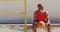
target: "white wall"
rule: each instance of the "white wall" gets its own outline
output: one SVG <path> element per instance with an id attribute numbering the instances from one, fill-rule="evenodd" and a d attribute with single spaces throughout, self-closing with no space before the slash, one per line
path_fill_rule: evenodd
<path id="1" fill-rule="evenodd" d="M 23 12 L 24 10 L 24 1 L 0 1 L 0 12 Z M 2 14 L 4 15 L 0 15 L 0 20 L 15 20 L 20 19 L 24 16 L 19 14 L 17 15 L 18 14 L 10 15 L 6 15 Z"/>
<path id="2" fill-rule="evenodd" d="M 60 0 L 27 0 L 27 4 L 28 2 L 27 7 L 29 9 L 26 9 L 30 12 L 27 13 L 32 12 L 29 14 L 32 14 L 37 8 L 37 4 L 41 3 L 44 7 L 47 11 L 48 9 L 49 16 L 52 17 L 50 16 L 55 17 L 56 17 L 60 18 L 59 15 L 60 17 L 59 13 L 60 15 L 60 10 L 59 12 L 60 8 L 60 3 L 59 5 L 60 1 Z"/>
<path id="3" fill-rule="evenodd" d="M 60 0 L 27 0 L 27 16 L 28 18 L 32 18 L 33 19 L 32 17 L 34 16 L 32 16 L 34 12 L 37 8 L 37 4 L 41 3 L 44 7 L 47 11 L 48 9 L 49 16 L 51 17 L 55 17 L 60 18 L 59 15 L 60 17 L 59 13 L 60 15 L 60 10 L 59 12 L 60 8 L 59 10 L 60 6 L 60 3 L 59 5 L 60 1 Z M 2 1 L 2 3 L 0 0 L 0 12 L 14 12 L 19 11 L 23 11 L 24 10 L 23 6 L 24 8 L 24 1 L 4 1 L 6 2 Z M 18 15 L 16 16 L 8 16 L 7 18 L 7 15 L 3 16 L 5 15 L 1 15 L 0 18 L 1 19 L 8 19 L 6 18 L 12 19 L 16 19 L 14 18 L 21 19 L 18 17 L 22 17 Z"/>

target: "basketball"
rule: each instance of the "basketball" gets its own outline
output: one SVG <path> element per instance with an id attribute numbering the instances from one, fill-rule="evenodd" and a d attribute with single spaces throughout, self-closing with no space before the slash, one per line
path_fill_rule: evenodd
<path id="1" fill-rule="evenodd" d="M 40 29 L 44 29 L 45 27 L 45 23 L 42 21 L 40 21 L 37 25 L 38 28 Z"/>

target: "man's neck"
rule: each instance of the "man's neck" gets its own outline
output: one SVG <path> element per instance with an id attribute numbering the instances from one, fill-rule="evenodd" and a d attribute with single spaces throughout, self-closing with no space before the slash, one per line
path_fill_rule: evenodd
<path id="1" fill-rule="evenodd" d="M 41 10 L 39 10 L 39 12 L 44 12 Z"/>

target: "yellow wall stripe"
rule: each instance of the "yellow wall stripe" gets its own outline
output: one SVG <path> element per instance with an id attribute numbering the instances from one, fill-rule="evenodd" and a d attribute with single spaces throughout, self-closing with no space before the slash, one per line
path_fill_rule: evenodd
<path id="1" fill-rule="evenodd" d="M 1 1 L 23 1 L 21 0 L 0 0 Z"/>
<path id="2" fill-rule="evenodd" d="M 0 16 L 2 13 L 3 15 L 6 14 L 24 14 L 24 12 L 0 12 Z"/>

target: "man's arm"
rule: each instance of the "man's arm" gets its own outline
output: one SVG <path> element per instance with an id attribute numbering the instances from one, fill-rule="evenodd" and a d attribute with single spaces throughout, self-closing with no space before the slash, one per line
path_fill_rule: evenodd
<path id="1" fill-rule="evenodd" d="M 46 21 L 47 24 L 49 22 L 49 18 L 47 10 L 46 12 L 46 17 L 47 17 L 45 21 Z"/>
<path id="2" fill-rule="evenodd" d="M 36 16 L 37 18 L 36 13 L 36 11 L 34 14 L 34 21 L 38 21 L 37 20 Z"/>
<path id="3" fill-rule="evenodd" d="M 46 17 L 47 17 L 45 21 L 46 21 L 46 25 L 50 25 L 50 22 L 47 10 L 46 12 Z"/>

